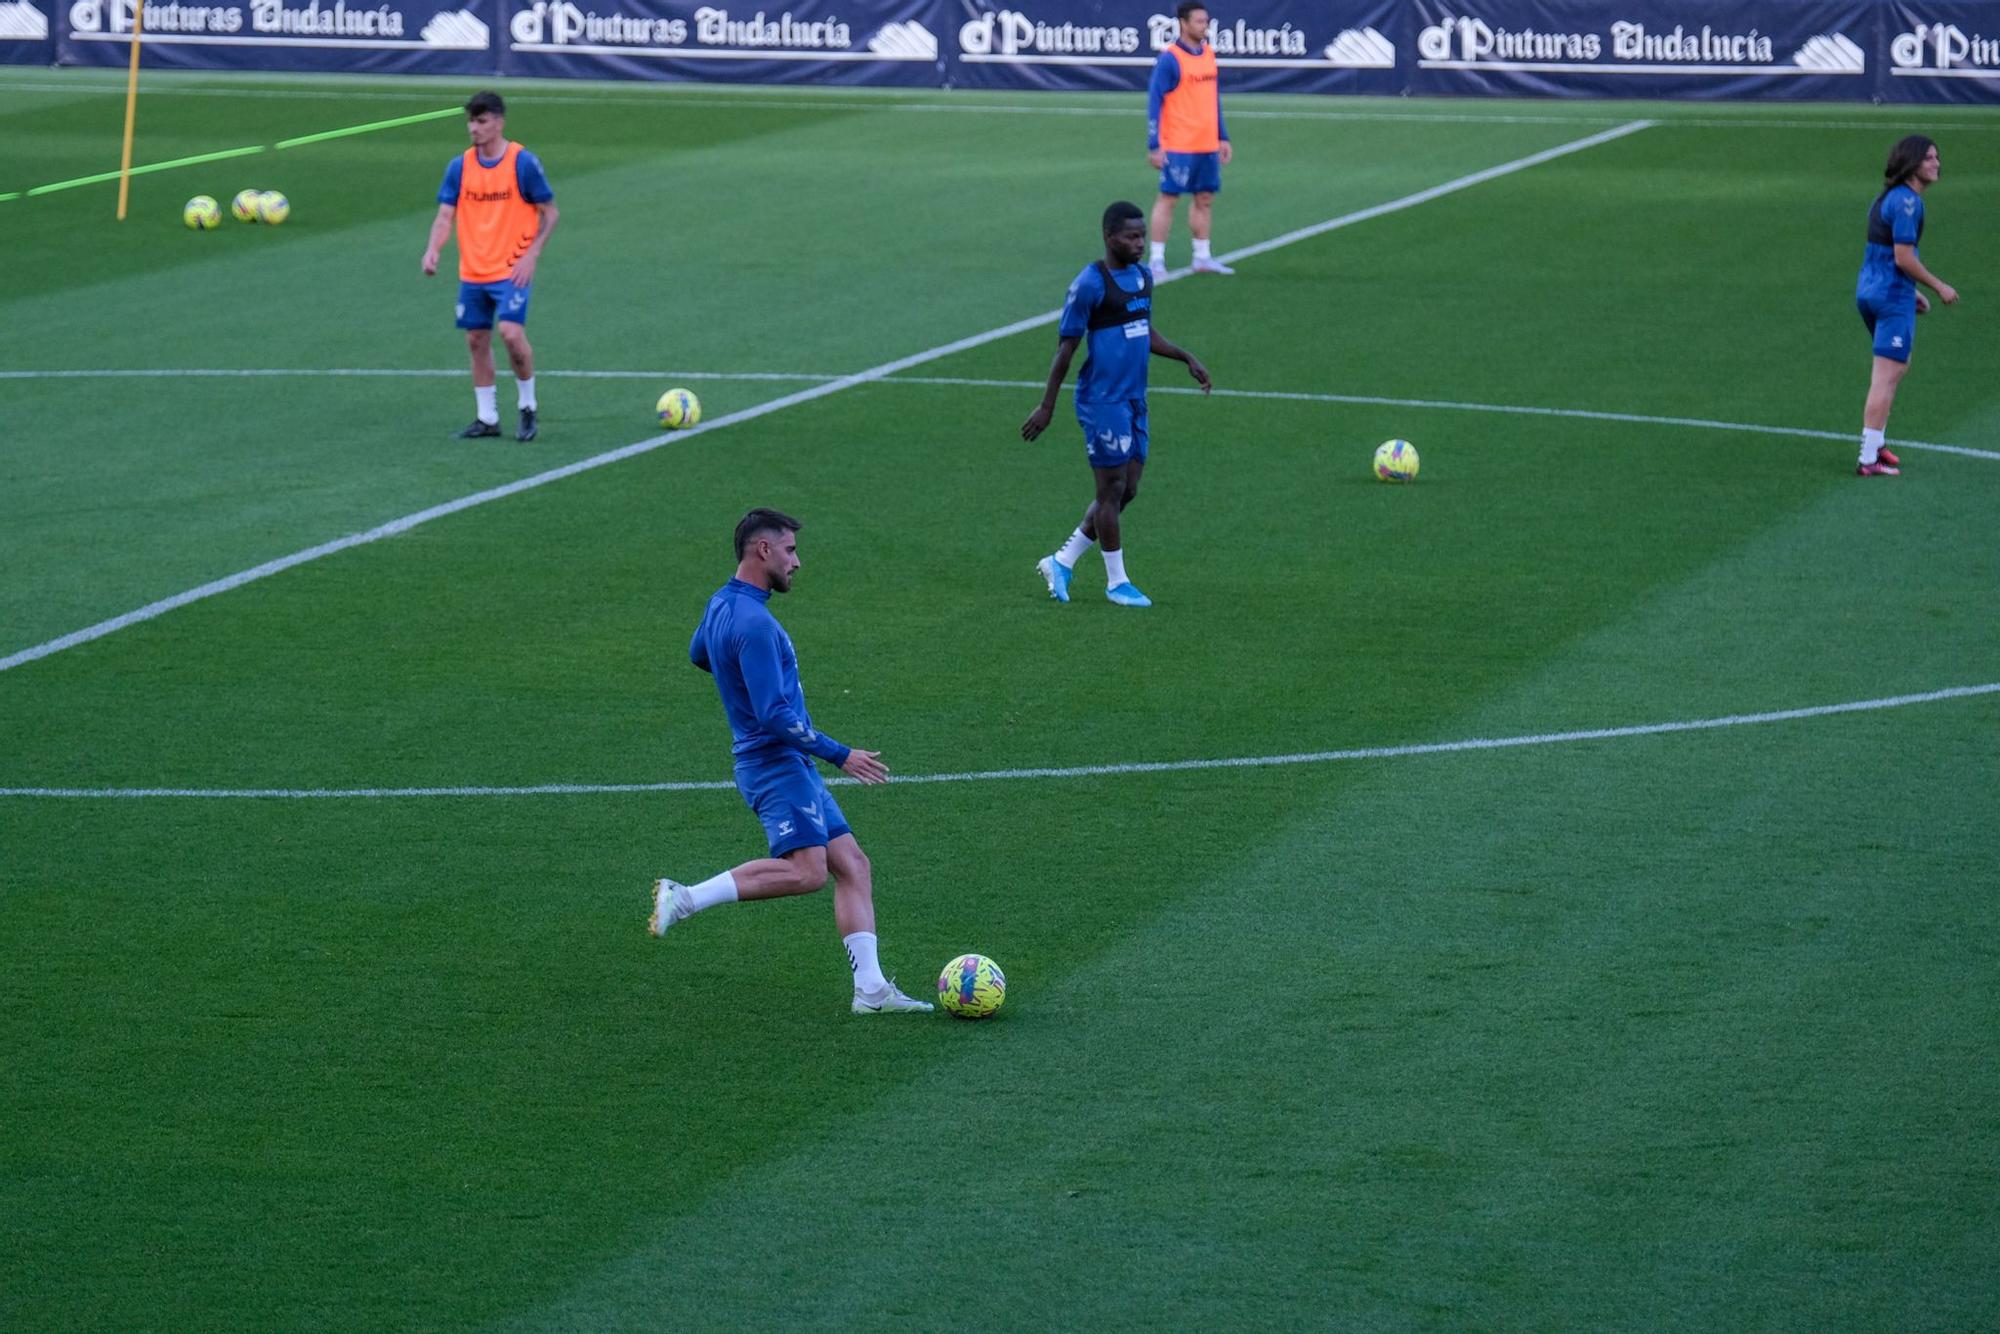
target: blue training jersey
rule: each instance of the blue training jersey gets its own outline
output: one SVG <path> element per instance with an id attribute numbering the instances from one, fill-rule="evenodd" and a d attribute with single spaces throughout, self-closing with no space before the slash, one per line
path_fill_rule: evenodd
<path id="1" fill-rule="evenodd" d="M 553 201 L 554 194 L 543 167 L 536 155 L 524 147 L 516 157 L 515 170 L 516 180 L 522 199 L 534 204 Z M 438 203 L 456 206 L 460 200 L 464 162 L 461 153 L 451 159 L 444 173 L 438 197 Z M 488 162 L 481 158 L 487 167 L 497 166 L 501 158 Z"/>
<path id="2" fill-rule="evenodd" d="M 806 710 L 792 641 L 769 611 L 770 592 L 733 577 L 712 596 L 688 648 L 691 662 L 713 676 L 734 738 L 732 752 L 738 759 L 768 757 L 794 751 L 814 755 L 837 766 L 847 760 L 849 748 L 814 730 Z"/>
<path id="3" fill-rule="evenodd" d="M 1864 256 L 1857 280 L 1856 299 L 1887 308 L 1915 309 L 1916 282 L 1896 267 L 1894 247 L 1899 244 L 1918 246 L 1924 227 L 1924 204 L 1920 194 L 1905 184 L 1884 191 L 1869 208 Z"/>
<path id="4" fill-rule="evenodd" d="M 1085 338 L 1088 357 L 1077 379 L 1076 402 L 1080 404 L 1139 400 L 1145 398 L 1150 350 L 1150 271 L 1142 264 L 1111 270 L 1095 262 L 1085 267 L 1068 288 L 1059 326 L 1059 337 Z M 1107 273 L 1118 291 L 1111 297 L 1105 286 Z"/>

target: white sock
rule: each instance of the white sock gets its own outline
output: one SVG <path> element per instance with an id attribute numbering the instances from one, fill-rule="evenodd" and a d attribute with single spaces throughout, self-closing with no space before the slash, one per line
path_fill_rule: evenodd
<path id="1" fill-rule="evenodd" d="M 517 381 L 518 406 L 524 410 L 534 410 L 537 406 L 535 387 L 535 380 L 533 376 Z"/>
<path id="2" fill-rule="evenodd" d="M 1085 536 L 1080 525 L 1071 535 L 1055 555 L 1054 559 L 1066 568 L 1073 569 L 1079 560 L 1094 544 L 1094 540 Z"/>
<path id="3" fill-rule="evenodd" d="M 1107 575 L 1107 587 L 1114 588 L 1128 581 L 1124 566 L 1123 549 L 1116 551 L 1107 550 L 1103 552 Z"/>
<path id="4" fill-rule="evenodd" d="M 1859 462 L 1863 465 L 1877 463 L 1880 449 L 1885 442 L 1885 431 L 1863 427 Z"/>
<path id="5" fill-rule="evenodd" d="M 738 889 L 731 872 L 726 871 L 697 884 L 687 887 L 691 913 L 719 905 L 739 901 Z"/>
<path id="6" fill-rule="evenodd" d="M 487 424 L 497 424 L 499 420 L 497 404 L 497 385 L 479 386 L 475 385 L 477 420 Z"/>
<path id="7" fill-rule="evenodd" d="M 1166 246 L 1165 241 L 1151 241 L 1150 246 L 1150 263 L 1156 265 L 1164 265 Z"/>
<path id="8" fill-rule="evenodd" d="M 856 932 L 843 937 L 853 972 L 855 990 L 872 996 L 886 989 L 887 981 L 880 969 L 877 952 L 878 945 L 877 936 L 872 932 Z"/>
<path id="9" fill-rule="evenodd" d="M 1195 260 L 1200 261 L 1211 259 L 1210 238 L 1193 238 L 1193 256 Z"/>

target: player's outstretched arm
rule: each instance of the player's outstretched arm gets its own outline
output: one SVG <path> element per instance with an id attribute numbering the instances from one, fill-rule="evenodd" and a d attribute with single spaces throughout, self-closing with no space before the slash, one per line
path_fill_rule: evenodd
<path id="1" fill-rule="evenodd" d="M 1080 337 L 1068 336 L 1060 339 L 1051 367 L 1043 399 L 1022 425 L 1021 436 L 1026 441 L 1034 441 L 1046 428 L 1052 419 L 1055 403 L 1077 348 L 1081 341 Z"/>
<path id="2" fill-rule="evenodd" d="M 442 246 L 450 234 L 455 213 L 455 205 L 441 204 L 432 226 L 426 250 L 422 260 L 422 271 L 426 276 L 434 275 L 437 269 Z"/>
<path id="3" fill-rule="evenodd" d="M 1188 367 L 1191 375 L 1206 394 L 1212 389 L 1212 382 L 1207 368 L 1194 354 L 1172 343 L 1155 330 L 1150 332 L 1149 352 L 1153 355 L 1184 362 Z"/>

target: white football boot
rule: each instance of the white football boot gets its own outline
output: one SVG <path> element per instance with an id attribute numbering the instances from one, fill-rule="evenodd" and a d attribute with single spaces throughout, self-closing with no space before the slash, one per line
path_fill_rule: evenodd
<path id="1" fill-rule="evenodd" d="M 895 984 L 894 980 L 890 978 L 882 992 L 869 994 L 856 989 L 852 1002 L 852 1012 L 858 1014 L 897 1013 L 906 1012 L 930 1012 L 934 1010 L 934 1005 L 903 994 Z"/>
<path id="2" fill-rule="evenodd" d="M 649 931 L 654 937 L 664 936 L 670 927 L 691 915 L 687 887 L 670 879 L 663 878 L 655 883 L 653 912 L 649 920 Z"/>

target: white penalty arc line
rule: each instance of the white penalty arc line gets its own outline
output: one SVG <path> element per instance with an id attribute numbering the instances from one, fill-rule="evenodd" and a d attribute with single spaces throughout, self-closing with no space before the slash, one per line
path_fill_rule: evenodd
<path id="1" fill-rule="evenodd" d="M 1912 694 L 1748 714 L 1630 726 L 1264 756 L 973 771 L 894 777 L 891 785 L 1075 779 L 1326 764 L 1559 745 L 1736 728 L 1882 710 L 1999 694 L 2000 681 Z M 33 798 L 126 800 L 156 798 L 211 799 L 338 800 L 616 795 L 736 791 L 730 781 L 680 781 L 676 782 L 601 784 L 562 783 L 519 786 L 463 786 L 325 789 L 183 788 L 86 788 L 34 787 L 0 788 L 0 798 Z M 855 785 L 855 779 L 834 778 L 834 785 Z"/>
<path id="2" fill-rule="evenodd" d="M 0 657 L 0 673 L 321 558 L 398 535 L 434 520 L 651 452 L 663 445 L 751 420 L 860 385 L 877 382 L 906 370 L 1057 322 L 1062 312 L 1054 309 L 781 396 L 677 432 L 663 433 L 595 456 L 421 510 L 358 533 L 335 539 L 230 575 L 60 637 Z M 1657 123 L 1643 118 L 1475 172 L 1400 198 L 1293 231 L 1220 257 L 1225 262 L 1245 259 L 1365 221 L 1410 208 L 1513 173 L 1634 134 Z M 1170 274 L 1168 281 L 1187 276 L 1187 269 Z"/>
<path id="3" fill-rule="evenodd" d="M 1586 409 L 1302 391 L 1256 390 L 1217 388 L 1209 392 L 1215 397 L 1371 406 L 1604 421 L 1625 424 L 1667 426 L 1853 443 L 1854 432 L 1670 415 L 1657 415 Z M 463 378 L 464 369 L 340 368 L 253 369 L 209 368 L 176 370 L 147 368 L 26 371 L 0 371 L 0 379 L 379 377 Z M 680 370 L 542 370 L 539 377 L 546 379 L 829 382 L 843 378 L 837 374 L 798 372 L 715 372 Z M 1043 381 L 985 378 L 893 375 L 879 381 L 891 385 L 1041 390 Z M 1898 447 L 2000 462 L 2000 451 L 1897 437 L 1887 442 Z M 1193 387 L 1152 386 L 1149 393 L 1200 396 L 1204 392 Z M 1065 383 L 1063 393 L 1074 389 Z"/>

